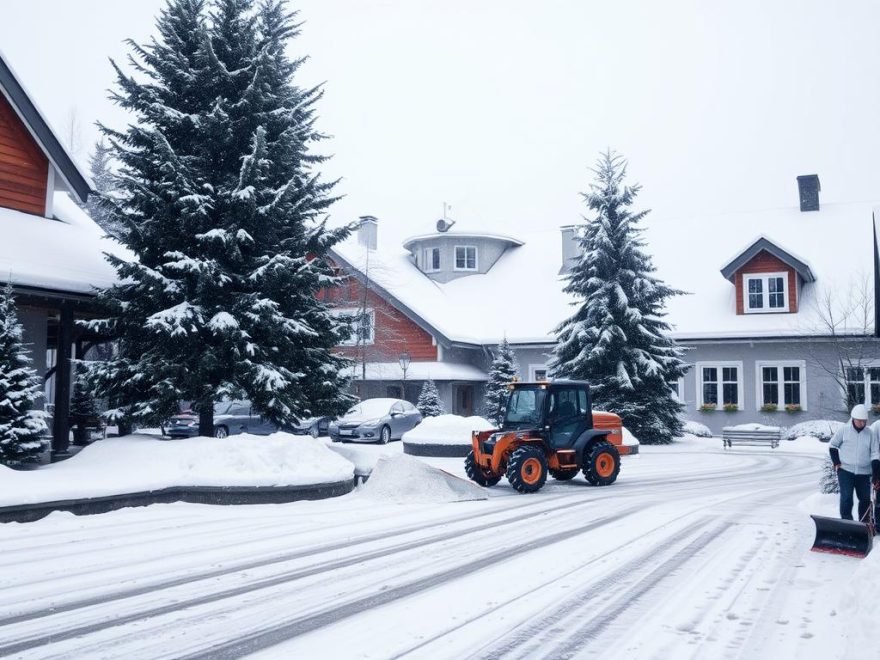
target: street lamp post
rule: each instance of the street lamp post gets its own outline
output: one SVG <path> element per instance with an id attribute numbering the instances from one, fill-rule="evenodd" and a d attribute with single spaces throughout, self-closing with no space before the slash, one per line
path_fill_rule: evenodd
<path id="1" fill-rule="evenodd" d="M 405 351 L 400 354 L 399 359 L 399 364 L 402 370 L 403 375 L 403 379 L 402 398 L 406 401 L 406 374 L 411 362 L 411 355 Z"/>

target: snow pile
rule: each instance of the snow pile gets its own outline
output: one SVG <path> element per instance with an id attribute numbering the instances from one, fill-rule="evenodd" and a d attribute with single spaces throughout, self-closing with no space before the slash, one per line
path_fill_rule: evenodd
<path id="1" fill-rule="evenodd" d="M 472 432 L 493 430 L 495 426 L 484 418 L 478 416 L 464 417 L 449 414 L 426 418 L 417 426 L 403 435 L 403 442 L 410 444 L 449 445 L 470 445 L 472 440 Z"/>
<path id="2" fill-rule="evenodd" d="M 708 426 L 698 422 L 689 420 L 685 420 L 683 423 L 683 434 L 707 438 L 713 435 Z"/>
<path id="3" fill-rule="evenodd" d="M 484 488 L 439 469 L 430 466 L 416 458 L 403 454 L 395 456 L 384 456 L 380 457 L 362 491 L 365 496 L 375 499 L 400 503 L 440 503 L 488 499 L 488 494 Z"/>
<path id="4" fill-rule="evenodd" d="M 626 427 L 622 427 L 622 433 L 623 439 L 622 444 L 625 446 L 639 446 L 639 441 Z"/>
<path id="5" fill-rule="evenodd" d="M 200 437 L 169 441 L 137 435 L 101 441 L 86 447 L 71 459 L 27 472 L 8 471 L 0 474 L 0 506 L 112 495 L 184 486 L 231 486 L 235 487 L 292 486 L 337 482 L 353 478 L 353 464 L 326 448 L 323 443 L 308 436 L 275 433 L 269 436 L 242 434 L 222 439 Z"/>
<path id="6" fill-rule="evenodd" d="M 333 443 L 328 438 L 325 442 L 325 446 L 354 464 L 355 474 L 359 476 L 366 476 L 370 474 L 379 459 L 384 456 L 392 456 L 400 454 L 401 445 L 397 443 L 386 445 L 371 445 L 355 443 L 351 444 Z"/>
<path id="7" fill-rule="evenodd" d="M 798 508 L 806 514 L 811 515 L 816 515 L 835 518 L 839 517 L 839 495 L 835 494 L 816 493 L 805 498 L 799 502 Z"/>
<path id="8" fill-rule="evenodd" d="M 823 442 L 828 442 L 837 430 L 843 426 L 844 422 L 828 420 L 811 420 L 796 424 L 788 429 L 784 436 L 786 440 L 793 440 L 800 437 L 804 437 L 808 436 L 820 439 Z"/>

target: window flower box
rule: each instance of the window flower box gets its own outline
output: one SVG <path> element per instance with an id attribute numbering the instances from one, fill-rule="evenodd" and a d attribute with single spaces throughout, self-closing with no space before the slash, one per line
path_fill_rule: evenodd
<path id="1" fill-rule="evenodd" d="M 728 403 L 729 404 L 724 404 L 723 408 L 725 412 L 737 412 L 739 409 L 738 404 Z"/>
<path id="2" fill-rule="evenodd" d="M 785 407 L 786 412 L 791 413 L 797 413 L 803 410 L 801 404 L 787 404 Z"/>
<path id="3" fill-rule="evenodd" d="M 761 412 L 769 413 L 778 412 L 778 404 L 769 403 L 761 406 Z"/>
<path id="4" fill-rule="evenodd" d="M 714 412 L 717 408 L 717 404 L 707 403 L 703 403 L 699 408 L 700 412 Z"/>

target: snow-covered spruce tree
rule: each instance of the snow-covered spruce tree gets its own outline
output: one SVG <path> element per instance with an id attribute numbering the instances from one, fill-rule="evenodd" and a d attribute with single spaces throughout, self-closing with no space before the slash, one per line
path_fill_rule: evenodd
<path id="1" fill-rule="evenodd" d="M 7 285 L 0 295 L 0 465 L 15 466 L 38 461 L 45 446 L 40 436 L 47 431 L 43 411 L 33 410 L 34 402 L 42 396 L 42 383 L 31 364 L 22 341 L 22 327 L 18 320 L 11 285 Z"/>
<path id="2" fill-rule="evenodd" d="M 839 493 L 839 484 L 837 474 L 830 456 L 826 456 L 822 466 L 820 478 L 820 492 L 824 494 L 834 494 Z"/>
<path id="3" fill-rule="evenodd" d="M 489 380 L 486 387 L 486 391 L 484 408 L 486 419 L 498 426 L 502 423 L 509 393 L 508 386 L 516 378 L 518 367 L 515 356 L 505 337 L 497 347 L 494 358 L 489 370 Z"/>
<path id="4" fill-rule="evenodd" d="M 627 427 L 645 444 L 666 444 L 681 433 L 680 406 L 668 386 L 684 374 L 683 351 L 668 335 L 669 325 L 664 321 L 666 299 L 682 293 L 669 287 L 653 276 L 655 270 L 641 238 L 639 223 L 648 212 L 631 210 L 640 185 L 625 186 L 626 160 L 610 151 L 599 158 L 590 192 L 582 194 L 590 213 L 578 236 L 582 254 L 570 272 L 565 290 L 578 300 L 575 313 L 556 328 L 557 340 L 550 366 L 553 376 L 590 380 L 594 408 L 618 413 Z"/>
<path id="5" fill-rule="evenodd" d="M 114 215 L 107 208 L 115 202 L 113 194 L 115 189 L 114 175 L 111 168 L 112 156 L 112 147 L 102 138 L 97 141 L 89 160 L 90 175 L 94 186 L 94 193 L 89 196 L 84 208 L 92 219 L 108 234 L 117 238 L 121 238 L 123 229 L 114 222 Z"/>
<path id="6" fill-rule="evenodd" d="M 310 151 L 323 137 L 315 128 L 315 103 L 321 96 L 320 88 L 301 89 L 292 82 L 302 60 L 289 60 L 284 50 L 299 28 L 281 0 L 215 0 L 171 0 L 157 21 L 158 36 L 143 48 L 132 43 L 135 77 L 117 68 L 116 102 L 136 117 L 124 132 L 101 127 L 113 147 L 121 202 L 111 209 L 114 221 L 125 226 L 124 241 L 138 258 L 132 263 L 109 256 L 121 282 L 100 295 L 107 316 L 87 324 L 93 330 L 117 339 L 117 356 L 103 364 L 87 364 L 96 394 L 121 403 L 115 413 L 142 424 L 157 424 L 176 412 L 180 401 L 191 401 L 199 414 L 199 432 L 205 436 L 213 432 L 213 403 L 225 397 L 246 397 L 266 418 L 281 425 L 316 414 L 341 414 L 351 403 L 344 374 L 348 361 L 333 350 L 349 333 L 316 296 L 320 289 L 338 284 L 325 259 L 330 248 L 348 234 L 349 228 L 328 230 L 322 215 L 334 200 L 331 183 L 321 181 L 316 169 L 325 158 Z"/>
<path id="7" fill-rule="evenodd" d="M 99 415 L 98 406 L 90 387 L 84 375 L 85 369 L 81 366 L 77 366 L 72 390 L 70 406 L 70 420 L 75 427 L 74 434 L 75 444 L 84 444 L 89 440 L 87 426 L 88 422 Z"/>
<path id="8" fill-rule="evenodd" d="M 433 380 L 429 380 L 425 381 L 421 389 L 416 406 L 423 417 L 436 417 L 445 413 L 444 408 L 439 396 L 439 393 Z"/>

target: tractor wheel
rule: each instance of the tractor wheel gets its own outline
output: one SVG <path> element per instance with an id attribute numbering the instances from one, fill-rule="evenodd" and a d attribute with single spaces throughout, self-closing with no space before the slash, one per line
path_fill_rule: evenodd
<path id="1" fill-rule="evenodd" d="M 579 471 L 577 468 L 569 469 L 554 469 L 550 468 L 549 471 L 550 475 L 555 479 L 559 481 L 567 481 L 573 479 L 577 475 Z"/>
<path id="2" fill-rule="evenodd" d="M 476 463 L 473 451 L 470 451 L 465 459 L 465 471 L 468 478 L 483 487 L 490 487 L 496 485 L 500 480 L 501 476 L 492 475 L 491 473 L 487 474 L 485 470 Z"/>
<path id="3" fill-rule="evenodd" d="M 547 460 L 540 449 L 530 446 L 523 446 L 513 451 L 508 462 L 506 475 L 509 482 L 514 489 L 522 493 L 529 493 L 538 491 L 545 483 L 548 472 Z"/>
<path id="4" fill-rule="evenodd" d="M 620 455 L 615 446 L 606 441 L 601 441 L 586 450 L 583 471 L 587 481 L 593 486 L 604 486 L 611 485 L 616 480 L 620 470 Z"/>

